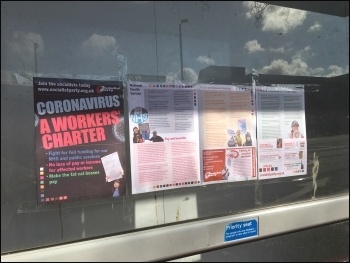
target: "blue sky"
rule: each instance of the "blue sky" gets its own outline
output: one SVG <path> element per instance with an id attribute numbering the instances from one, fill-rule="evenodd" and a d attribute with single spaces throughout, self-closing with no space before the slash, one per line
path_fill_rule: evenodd
<path id="1" fill-rule="evenodd" d="M 334 76 L 349 73 L 349 18 L 339 17 L 270 5 L 264 11 L 260 26 L 256 26 L 254 17 L 249 11 L 253 2 L 227 1 L 164 1 L 158 2 L 146 1 L 88 2 L 8 2 L 2 2 L 1 49 L 1 70 L 2 82 L 10 81 L 11 72 L 32 74 L 34 70 L 34 43 L 38 44 L 37 52 L 38 72 L 52 76 L 62 74 L 73 74 L 111 76 L 117 75 L 117 56 L 121 53 L 127 60 L 127 74 L 159 75 L 166 76 L 169 81 L 179 81 L 180 75 L 179 23 L 184 17 L 190 21 L 181 25 L 182 31 L 183 57 L 185 81 L 195 82 L 200 70 L 210 65 L 245 67 L 246 73 L 250 73 L 252 68 L 257 69 L 259 73 L 308 76 Z"/>

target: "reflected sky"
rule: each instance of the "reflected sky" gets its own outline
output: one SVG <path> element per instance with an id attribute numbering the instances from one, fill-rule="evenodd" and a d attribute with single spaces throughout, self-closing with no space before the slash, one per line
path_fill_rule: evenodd
<path id="1" fill-rule="evenodd" d="M 180 81 L 180 62 L 179 23 L 185 17 L 189 22 L 182 24 L 182 36 L 184 77 L 186 82 L 195 82 L 201 69 L 211 65 L 239 67 L 245 67 L 247 75 L 254 67 L 259 73 L 307 76 L 334 76 L 349 73 L 349 18 L 340 17 L 270 5 L 266 6 L 252 2 L 228 1 L 169 1 L 71 2 L 8 2 L 2 2 L 1 15 L 1 75 L 2 83 L 11 81 L 11 73 L 34 73 L 36 55 L 38 73 L 47 74 L 73 74 L 115 76 L 118 71 L 117 55 L 123 55 L 127 62 L 127 74 L 155 75 L 166 76 L 168 81 Z M 261 20 L 256 18 L 259 8 L 263 10 Z"/>

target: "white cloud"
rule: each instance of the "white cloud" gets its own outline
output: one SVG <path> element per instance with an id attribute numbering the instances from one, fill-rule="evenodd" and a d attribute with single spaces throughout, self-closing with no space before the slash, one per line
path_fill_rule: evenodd
<path id="1" fill-rule="evenodd" d="M 166 74 L 166 82 L 173 82 L 180 79 L 180 74 L 179 72 L 174 74 L 173 72 L 170 72 Z"/>
<path id="2" fill-rule="evenodd" d="M 245 44 L 244 48 L 247 49 L 250 54 L 253 53 L 261 51 L 264 51 L 265 49 L 261 47 L 261 46 L 258 42 L 257 40 L 251 40 L 253 41 L 249 41 Z"/>
<path id="3" fill-rule="evenodd" d="M 262 31 L 278 31 L 287 32 L 297 27 L 302 25 L 305 20 L 307 15 L 307 11 L 299 10 L 290 8 L 275 6 L 270 4 L 265 8 L 261 14 L 262 16 L 261 20 L 262 26 Z M 252 15 L 251 9 L 252 5 L 256 5 L 256 2 L 248 1 L 244 2 L 244 6 L 249 8 L 249 10 L 246 14 L 247 19 L 256 19 L 253 14 L 257 14 L 258 9 L 254 9 Z"/>
<path id="4" fill-rule="evenodd" d="M 349 72 L 349 67 L 347 66 L 344 68 L 334 65 L 329 66 L 327 70 L 322 67 L 318 67 L 314 68 L 310 67 L 306 62 L 308 58 L 314 56 L 314 52 L 313 54 L 312 49 L 308 44 L 304 49 L 298 50 L 292 58 L 291 62 L 281 59 L 276 59 L 272 61 L 270 65 L 264 67 L 259 71 L 264 74 L 283 75 L 305 76 L 324 77 L 331 77 L 345 74 Z"/>
<path id="5" fill-rule="evenodd" d="M 253 12 L 256 12 L 256 10 L 260 10 L 268 4 L 252 1 L 244 1 L 243 4 L 243 6 L 248 8 L 250 10 L 246 13 L 246 17 L 249 18 L 247 19 L 252 18 L 252 13 Z M 251 12 L 249 11 L 253 11 Z"/>
<path id="6" fill-rule="evenodd" d="M 249 41 L 245 44 L 244 48 L 248 50 L 249 54 L 251 54 L 257 52 L 261 52 L 267 50 L 271 52 L 278 53 L 283 53 L 285 52 L 285 48 L 283 46 L 278 48 L 270 48 L 266 49 L 261 46 L 261 44 L 259 44 L 257 40 L 251 40 L 253 41 Z"/>
<path id="7" fill-rule="evenodd" d="M 283 47 L 275 48 L 269 48 L 270 53 L 271 52 L 278 53 L 284 53 L 285 51 L 284 47 L 282 46 Z"/>
<path id="8" fill-rule="evenodd" d="M 261 73 L 265 74 L 282 75 L 299 75 L 303 76 L 306 72 L 307 66 L 308 68 L 307 64 L 300 59 L 293 59 L 291 63 L 288 63 L 287 61 L 280 59 L 275 59 L 277 60 L 273 60 L 269 66 L 265 66 L 261 69 Z"/>
<path id="9" fill-rule="evenodd" d="M 344 68 L 340 67 L 336 65 L 330 65 L 328 69 L 328 74 L 324 76 L 327 77 L 331 77 L 345 74 L 349 73 L 349 66 L 347 66 Z"/>
<path id="10" fill-rule="evenodd" d="M 92 34 L 87 40 L 83 41 L 82 45 L 82 50 L 86 56 L 87 55 L 97 57 L 99 57 L 105 55 L 115 55 L 117 52 L 117 43 L 114 37 L 110 36 L 104 36 L 96 34 Z"/>
<path id="11" fill-rule="evenodd" d="M 325 72 L 325 69 L 321 67 L 319 67 L 312 69 L 311 67 L 310 70 L 310 75 L 312 76 L 319 77 L 324 76 Z"/>
<path id="12" fill-rule="evenodd" d="M 322 29 L 321 28 L 322 26 L 317 22 L 315 22 L 315 24 L 309 28 L 308 32 L 318 31 Z"/>
<path id="13" fill-rule="evenodd" d="M 294 58 L 290 63 L 287 61 L 281 59 L 273 60 L 270 65 L 263 67 L 259 72 L 264 74 L 281 75 L 303 76 L 326 77 L 331 77 L 345 74 L 349 72 L 349 67 L 347 66 L 344 68 L 334 65 L 329 66 L 328 71 L 321 67 L 313 68 L 309 67 L 307 63 L 300 58 Z"/>
<path id="14" fill-rule="evenodd" d="M 310 54 L 311 48 L 309 45 L 307 46 L 303 49 L 296 52 L 296 54 L 291 58 L 296 59 L 306 59 L 304 58 L 312 56 L 315 54 L 311 53 Z"/>
<path id="15" fill-rule="evenodd" d="M 189 68 L 184 68 L 184 78 L 185 82 L 194 83 L 192 82 L 197 82 L 198 78 L 198 75 L 193 69 Z"/>
<path id="16" fill-rule="evenodd" d="M 187 67 L 183 69 L 184 81 L 184 82 L 189 83 L 196 83 L 198 80 L 198 74 L 192 69 Z M 177 73 L 173 73 L 171 72 L 166 75 L 166 81 L 169 82 L 173 82 L 180 81 L 181 79 L 181 74 L 179 70 Z"/>
<path id="17" fill-rule="evenodd" d="M 293 9 L 281 7 L 274 6 L 270 6 L 266 8 L 265 17 L 264 16 L 262 31 L 280 31 L 287 32 L 297 27 L 302 25 L 306 18 L 307 12 L 305 11 Z"/>
<path id="18" fill-rule="evenodd" d="M 44 43 L 43 39 L 41 35 L 33 32 L 26 33 L 21 31 L 14 31 L 8 43 L 10 52 L 15 58 L 16 60 L 21 61 L 25 67 L 34 65 L 35 47 L 36 42 L 36 48 L 37 56 L 43 53 L 44 47 Z"/>
<path id="19" fill-rule="evenodd" d="M 200 56 L 195 60 L 198 62 L 205 65 L 214 65 L 215 63 L 215 61 L 213 59 L 206 56 Z"/>

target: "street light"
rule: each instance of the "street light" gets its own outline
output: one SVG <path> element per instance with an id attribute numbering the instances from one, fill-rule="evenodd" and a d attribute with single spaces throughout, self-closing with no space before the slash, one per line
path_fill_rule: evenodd
<path id="1" fill-rule="evenodd" d="M 37 64 L 37 49 L 39 45 L 37 44 L 39 43 L 34 43 L 34 49 L 35 63 L 35 73 L 37 74 L 38 73 Z"/>
<path id="2" fill-rule="evenodd" d="M 184 23 L 186 23 L 190 21 L 187 19 L 182 19 L 180 23 L 179 24 L 179 33 L 180 49 L 180 56 L 181 72 L 181 80 L 184 81 L 183 70 L 183 64 L 182 47 L 182 38 L 181 25 Z"/>

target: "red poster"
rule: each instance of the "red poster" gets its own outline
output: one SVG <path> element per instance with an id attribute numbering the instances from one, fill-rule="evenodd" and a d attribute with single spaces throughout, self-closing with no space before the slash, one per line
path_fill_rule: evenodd
<path id="1" fill-rule="evenodd" d="M 225 165 L 225 150 L 203 150 L 203 178 L 204 182 L 215 181 L 224 180 L 225 176 L 228 171 Z"/>

